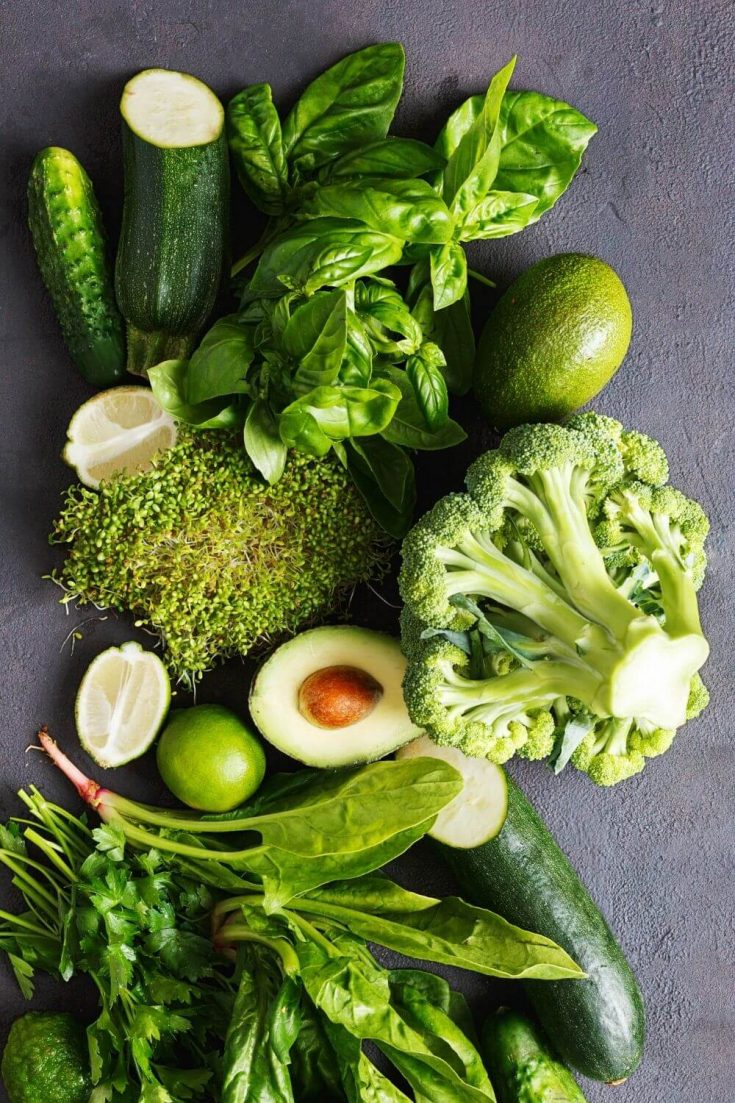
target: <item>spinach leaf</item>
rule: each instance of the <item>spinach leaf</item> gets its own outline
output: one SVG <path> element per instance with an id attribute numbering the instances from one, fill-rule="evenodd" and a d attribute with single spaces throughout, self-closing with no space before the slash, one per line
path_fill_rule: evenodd
<path id="1" fill-rule="evenodd" d="M 513 58 L 500 72 L 493 77 L 485 97 L 481 111 L 464 133 L 448 160 L 442 175 L 442 191 L 445 199 L 460 225 L 486 195 L 496 177 L 501 149 L 501 131 L 498 125 L 502 100 L 517 60 Z"/>
<path id="2" fill-rule="evenodd" d="M 294 981 L 290 978 L 282 979 L 275 963 L 263 952 L 252 950 L 247 955 L 225 1041 L 223 1060 L 223 1080 L 220 1099 L 222 1103 L 293 1103 L 294 1097 L 288 1065 L 290 1049 L 295 1039 L 299 1021 L 279 1015 L 280 1009 L 298 1002 L 298 992 L 294 993 Z M 285 992 L 287 999 L 284 1005 L 283 997 Z"/>
<path id="3" fill-rule="evenodd" d="M 217 321 L 205 335 L 191 357 L 186 374 L 186 397 L 189 405 L 194 406 L 213 398 L 247 392 L 246 376 L 254 355 L 254 328 L 241 324 L 237 315 L 229 315 Z"/>
<path id="4" fill-rule="evenodd" d="M 335 1103 L 345 1098 L 339 1072 L 338 1060 L 327 1033 L 323 1019 L 302 990 L 301 999 L 301 1025 L 291 1053 L 292 1061 L 291 1073 L 296 1099 L 301 1103 Z"/>
<path id="5" fill-rule="evenodd" d="M 342 1082 L 348 1103 L 411 1103 L 409 1098 L 380 1072 L 362 1049 L 361 1041 L 344 1028 L 324 1018 L 324 1029 L 331 1043 L 340 1073 Z"/>
<path id="6" fill-rule="evenodd" d="M 416 450 L 435 450 L 453 446 L 462 442 L 466 437 L 466 433 L 458 423 L 448 417 L 439 429 L 430 429 L 419 406 L 412 386 L 404 372 L 394 368 L 386 368 L 384 373 L 400 390 L 402 396 L 392 420 L 382 435 L 384 440 L 397 445 Z"/>
<path id="7" fill-rule="evenodd" d="M 226 114 L 228 140 L 235 168 L 242 187 L 257 207 L 268 214 L 277 215 L 283 212 L 288 197 L 288 179 L 285 152 L 278 113 L 273 104 L 271 87 L 266 84 L 249 85 L 228 103 Z"/>
<path id="8" fill-rule="evenodd" d="M 271 486 L 282 477 L 287 457 L 287 449 L 279 434 L 276 420 L 265 400 L 259 397 L 250 406 L 244 424 L 244 445 L 247 453 L 256 468 Z"/>
<path id="9" fill-rule="evenodd" d="M 453 897 L 438 900 L 405 890 L 385 877 L 376 875 L 344 884 L 333 884 L 313 894 L 303 908 L 345 924 L 354 934 L 408 956 L 467 969 L 487 975 L 511 978 L 561 979 L 582 977 L 583 973 L 564 950 L 549 939 L 513 926 L 496 914 Z"/>
<path id="10" fill-rule="evenodd" d="M 461 240 L 466 241 L 501 238 L 520 231 L 537 219 L 538 199 L 534 195 L 518 192 L 491 190 L 464 221 L 461 230 Z"/>
<path id="11" fill-rule="evenodd" d="M 467 261 L 464 249 L 455 242 L 449 242 L 439 247 L 432 249 L 430 255 L 430 274 L 435 311 L 439 312 L 462 299 L 467 287 Z"/>
<path id="12" fill-rule="evenodd" d="M 528 224 L 537 221 L 566 190 L 578 169 L 586 147 L 597 131 L 597 126 L 570 105 L 534 91 L 514 91 L 506 94 L 501 108 L 499 123 L 502 145 L 498 170 L 493 186 L 499 190 L 534 195 L 538 201 Z"/>
<path id="13" fill-rule="evenodd" d="M 426 341 L 417 352 L 409 357 L 406 363 L 406 374 L 412 386 L 417 403 L 430 429 L 440 429 L 448 420 L 448 397 L 447 386 L 442 372 L 445 362 L 443 354 L 437 345 Z"/>
<path id="14" fill-rule="evenodd" d="M 188 361 L 170 360 L 161 362 L 149 370 L 148 376 L 154 395 L 164 410 L 180 421 L 205 429 L 233 429 L 241 427 L 243 423 L 243 413 L 237 404 L 227 399 L 214 399 L 194 405 L 190 404 L 187 399 L 188 377 Z"/>
<path id="15" fill-rule="evenodd" d="M 404 1076 L 414 1090 L 435 1103 L 486 1103 L 494 1097 L 485 1089 L 468 1082 L 462 1065 L 444 1039 L 414 1017 L 413 1025 L 393 1001 L 388 971 L 380 967 L 351 936 L 341 933 L 332 937 L 330 951 L 310 940 L 297 943 L 296 948 L 300 960 L 302 981 L 311 999 L 331 1022 L 348 1030 L 355 1038 L 374 1041 Z"/>
<path id="16" fill-rule="evenodd" d="M 379 43 L 347 56 L 315 79 L 302 94 L 285 121 L 283 129 L 283 137 L 289 162 L 302 176 L 323 165 L 334 157 L 386 136 L 402 91 L 405 60 L 403 48 L 397 43 Z"/>
<path id="17" fill-rule="evenodd" d="M 437 151 L 420 141 L 405 138 L 387 137 L 348 152 L 326 166 L 321 177 L 325 182 L 354 178 L 359 180 L 367 176 L 390 177 L 401 179 L 417 178 L 442 168 L 446 159 Z"/>
<path id="18" fill-rule="evenodd" d="M 393 537 L 400 538 L 409 530 L 416 502 L 415 474 L 412 462 L 403 450 L 382 437 L 371 437 L 347 442 L 344 462 L 372 514 L 381 526 Z"/>
<path id="19" fill-rule="evenodd" d="M 400 400 L 400 393 L 389 381 L 377 379 L 369 388 L 345 386 L 319 386 L 291 403 L 281 413 L 279 427 L 282 440 L 288 445 L 315 456 L 326 455 L 333 441 L 381 433 L 390 422 Z"/>
<path id="20" fill-rule="evenodd" d="M 281 296 L 286 288 L 310 294 L 326 286 L 338 286 L 396 263 L 401 257 L 404 242 L 390 235 L 371 230 L 355 222 L 332 218 L 316 218 L 296 225 L 280 235 L 264 250 L 254 274 L 244 293 L 243 303 L 247 305 L 253 298 Z"/>
<path id="21" fill-rule="evenodd" d="M 453 230 L 453 219 L 445 203 L 428 182 L 418 179 L 401 179 L 365 177 L 358 181 L 334 183 L 318 187 L 303 204 L 302 213 L 314 217 L 329 216 L 360 221 L 372 229 L 415 243 L 442 243 L 450 240 Z"/>
<path id="22" fill-rule="evenodd" d="M 295 392 L 303 394 L 316 387 L 332 384 L 339 375 L 347 341 L 347 297 L 343 290 L 318 292 L 295 310 L 288 321 L 283 334 L 283 341 L 286 352 L 299 363 L 292 378 Z"/>

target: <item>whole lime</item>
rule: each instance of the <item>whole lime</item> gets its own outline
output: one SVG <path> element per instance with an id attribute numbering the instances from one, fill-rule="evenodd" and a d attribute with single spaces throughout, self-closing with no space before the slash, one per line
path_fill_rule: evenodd
<path id="1" fill-rule="evenodd" d="M 609 381 L 626 355 L 632 333 L 632 311 L 625 287 L 614 270 L 597 257 L 571 253 L 551 256 L 528 268 L 504 294 L 486 323 L 479 343 L 475 367 L 474 390 L 486 416 L 493 425 L 503 429 L 526 422 L 560 420 L 591 400 Z"/>
<path id="2" fill-rule="evenodd" d="M 68 1013 L 29 1012 L 12 1024 L 2 1060 L 2 1077 L 10 1103 L 87 1103 L 92 1087 L 85 1030 L 82 1024 Z"/>
<path id="3" fill-rule="evenodd" d="M 261 742 L 232 711 L 220 705 L 201 705 L 174 711 L 160 738 L 157 748 L 157 764 L 164 783 L 177 798 L 189 806 L 202 811 L 219 812 L 229 811 L 245 801 L 259 788 L 265 773 L 265 755 Z"/>

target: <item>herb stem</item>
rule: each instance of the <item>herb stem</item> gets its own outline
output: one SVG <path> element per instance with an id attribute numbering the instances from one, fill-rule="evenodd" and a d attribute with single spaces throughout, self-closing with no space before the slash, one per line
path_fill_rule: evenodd
<path id="1" fill-rule="evenodd" d="M 491 288 L 497 287 L 496 283 L 483 274 L 476 270 L 471 268 L 467 268 L 468 275 L 480 283 Z"/>

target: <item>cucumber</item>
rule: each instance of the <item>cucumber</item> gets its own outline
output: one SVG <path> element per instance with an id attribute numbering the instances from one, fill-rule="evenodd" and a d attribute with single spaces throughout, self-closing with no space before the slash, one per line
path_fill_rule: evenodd
<path id="1" fill-rule="evenodd" d="M 501 1009 L 486 1021 L 482 1031 L 480 1048 L 499 1103 L 585 1103 L 585 1097 L 569 1070 L 555 1058 L 538 1029 L 524 1016 L 507 1009 Z"/>
<path id="2" fill-rule="evenodd" d="M 584 981 L 527 981 L 524 986 L 541 1022 L 564 1061 L 590 1078 L 615 1083 L 626 1079 L 641 1062 L 645 1033 L 644 1007 L 637 982 L 611 930 L 551 833 L 518 787 L 508 777 L 508 814 L 503 828 L 495 839 L 473 850 L 441 849 L 469 901 L 496 911 L 512 923 L 547 936 L 562 946 L 588 975 Z"/>
<path id="3" fill-rule="evenodd" d="M 395 758 L 423 756 L 439 758 L 450 763 L 462 776 L 464 784 L 462 792 L 437 816 L 428 835 L 450 847 L 474 848 L 496 836 L 500 831 L 506 819 L 508 801 L 506 774 L 500 767 L 486 759 L 471 758 L 456 748 L 436 745 L 428 736 L 424 735 L 405 745 L 396 752 Z"/>
<path id="4" fill-rule="evenodd" d="M 91 182 L 83 167 L 71 152 L 59 147 L 47 147 L 38 153 L 33 162 L 28 183 L 28 220 L 42 278 L 49 293 L 70 354 L 84 377 L 96 387 L 107 387 L 119 382 L 125 376 L 125 347 L 122 321 L 115 302 L 111 273 L 108 269 L 102 219 Z"/>
<path id="5" fill-rule="evenodd" d="M 153 68 L 137 74 L 125 85 L 120 106 L 123 122 L 125 192 L 122 225 L 116 263 L 116 289 L 118 304 L 127 323 L 129 371 L 141 375 L 162 360 L 187 358 L 214 305 L 225 268 L 229 199 L 229 165 L 222 104 L 207 86 L 188 74 Z"/>

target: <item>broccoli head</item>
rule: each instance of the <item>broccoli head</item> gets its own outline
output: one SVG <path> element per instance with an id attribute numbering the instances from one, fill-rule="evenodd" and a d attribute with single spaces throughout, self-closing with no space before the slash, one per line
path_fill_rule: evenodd
<path id="1" fill-rule="evenodd" d="M 660 444 L 600 414 L 580 414 L 564 425 L 525 425 L 509 431 L 497 449 L 478 458 L 467 473 L 467 493 L 448 495 L 420 520 L 404 541 L 400 584 L 403 601 L 402 640 L 408 663 L 404 692 L 411 717 L 437 740 L 501 763 L 513 755 L 571 762 L 600 784 L 609 785 L 641 771 L 646 760 L 668 749 L 678 728 L 706 704 L 706 692 L 697 673 L 709 654 L 699 619 L 697 591 L 704 577 L 707 521 L 701 507 L 667 484 L 668 464 Z"/>

